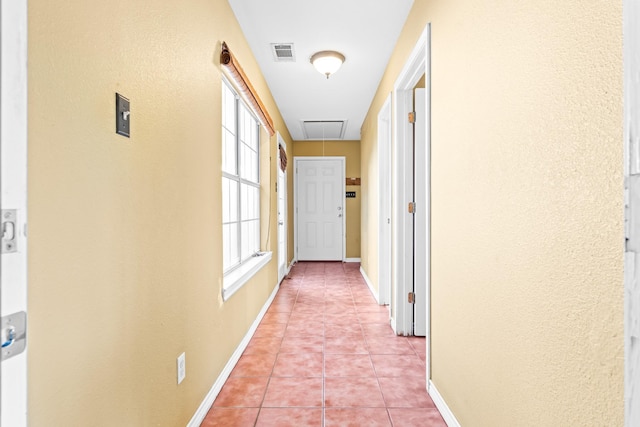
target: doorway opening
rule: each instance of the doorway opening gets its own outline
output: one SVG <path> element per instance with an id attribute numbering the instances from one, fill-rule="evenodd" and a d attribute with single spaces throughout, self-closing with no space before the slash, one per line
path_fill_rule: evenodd
<path id="1" fill-rule="evenodd" d="M 282 165 L 286 163 L 286 156 L 282 160 L 282 150 L 286 152 L 286 143 L 278 131 L 277 136 L 278 147 L 277 178 L 277 215 L 278 255 L 278 283 L 280 283 L 288 273 L 287 262 L 287 231 L 288 227 L 287 208 L 287 177 L 286 170 L 283 170 Z"/>
<path id="2" fill-rule="evenodd" d="M 378 299 L 380 305 L 391 305 L 392 260 L 392 238 L 391 219 L 392 215 L 391 198 L 392 193 L 391 189 L 392 181 L 391 172 L 392 168 L 391 161 L 392 130 L 391 125 L 392 118 L 391 113 L 391 98 L 389 95 L 378 115 L 378 123 L 377 127 L 378 137 L 378 195 L 379 199 L 378 203 L 379 209 L 378 225 L 379 229 L 378 254 Z"/>
<path id="3" fill-rule="evenodd" d="M 395 143 L 393 147 L 393 192 L 392 203 L 393 207 L 392 228 L 392 278 L 394 286 L 392 316 L 392 327 L 398 335 L 414 335 L 416 331 L 414 318 L 421 323 L 419 332 L 423 331 L 426 336 L 426 378 L 430 379 L 430 252 L 430 102 L 431 84 L 430 61 L 430 24 L 428 24 L 395 83 L 393 92 L 394 102 L 393 121 L 395 129 Z M 424 76 L 424 97 L 415 96 L 414 90 Z M 422 130 L 416 129 L 414 154 L 414 123 L 422 126 Z M 419 306 L 413 303 L 418 297 L 421 301 Z M 414 97 L 419 107 L 414 106 Z"/>

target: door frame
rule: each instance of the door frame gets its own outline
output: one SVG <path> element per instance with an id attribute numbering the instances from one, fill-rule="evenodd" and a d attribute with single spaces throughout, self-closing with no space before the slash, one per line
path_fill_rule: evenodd
<path id="1" fill-rule="evenodd" d="M 625 427 L 640 426 L 640 348 L 634 342 L 640 335 L 640 330 L 634 319 L 640 318 L 639 286 L 640 278 L 640 239 L 640 141 L 637 137 L 640 131 L 640 83 L 637 78 L 640 73 L 640 58 L 637 54 L 640 50 L 640 4 L 635 0 L 625 0 L 623 6 L 624 110 L 624 175 L 623 186 L 625 205 L 624 213 L 625 217 L 624 280 L 624 309 L 625 313 L 624 340 L 625 344 L 624 363 L 625 391 L 624 395 L 625 405 Z"/>
<path id="2" fill-rule="evenodd" d="M 284 235 L 283 247 L 280 246 L 280 238 L 279 234 L 280 228 L 280 223 L 277 227 L 278 251 L 278 283 L 280 283 L 288 273 L 287 259 L 288 251 L 288 238 L 287 234 L 288 226 L 288 208 L 287 175 L 286 170 L 282 171 L 280 167 L 280 151 L 279 147 L 282 146 L 286 150 L 286 143 L 279 132 L 277 132 L 277 145 L 278 143 L 277 155 L 278 161 L 276 166 L 277 170 L 276 182 L 278 183 L 276 198 L 277 204 L 279 201 L 280 194 L 283 194 L 284 202 L 284 210 L 282 213 Z M 281 272 L 280 259 L 281 253 L 284 253 L 284 268 Z M 280 174 L 283 174 L 283 185 L 280 185 Z M 279 205 L 278 203 L 277 212 L 279 209 Z M 280 221 L 278 217 L 276 221 Z"/>
<path id="3" fill-rule="evenodd" d="M 425 74 L 426 106 L 426 117 L 416 119 L 426 121 L 426 158 L 420 162 L 430 167 L 431 127 L 430 118 L 431 114 L 430 29 L 432 24 L 428 23 L 406 62 L 394 85 L 393 94 L 393 121 L 396 137 L 393 152 L 393 188 L 394 192 L 392 200 L 393 208 L 393 254 L 392 258 L 393 278 L 395 286 L 394 310 L 395 314 L 391 324 L 398 335 L 408 335 L 412 334 L 413 309 L 412 304 L 408 303 L 407 296 L 413 286 L 413 216 L 407 212 L 407 203 L 413 200 L 413 193 L 407 190 L 407 182 L 413 181 L 413 126 L 407 120 L 408 115 L 413 109 L 413 89 L 421 78 Z M 431 362 L 430 351 L 431 345 L 430 322 L 430 257 L 425 264 L 427 269 L 426 296 L 426 357 L 426 379 L 430 380 Z M 418 206 L 416 210 L 423 209 L 426 214 L 427 232 L 430 239 L 430 206 Z M 425 200 L 430 201 L 430 172 L 427 172 L 427 181 L 424 188 L 417 188 L 417 191 L 426 191 Z M 425 245 L 430 249 L 430 241 Z"/>
<path id="4" fill-rule="evenodd" d="M 27 0 L 2 1 L 0 8 L 1 32 L 1 67 L 2 83 L 0 91 L 2 99 L 2 111 L 0 117 L 2 133 L 2 144 L 3 158 L 11 157 L 8 170 L 2 170 L 5 177 L 10 176 L 9 185 L 5 183 L 0 194 L 3 209 L 16 209 L 15 234 L 17 241 L 17 252 L 0 255 L 2 278 L 5 284 L 0 281 L 1 302 L 0 315 L 5 316 L 21 311 L 27 312 L 27 294 L 28 290 L 27 269 L 27 238 L 26 234 L 27 208 L 27 81 L 28 77 L 27 64 L 28 53 L 27 44 Z M 22 427 L 27 425 L 28 415 L 27 384 L 28 333 L 27 346 L 23 352 L 1 362 L 0 424 Z M 5 288 L 8 280 L 12 285 L 10 289 Z"/>
<path id="5" fill-rule="evenodd" d="M 412 335 L 419 336 L 426 336 L 427 320 L 427 284 L 429 280 L 430 264 L 430 231 L 429 227 L 430 221 L 430 148 L 427 138 L 428 121 L 426 88 L 416 88 L 412 91 L 414 95 L 413 107 L 417 119 L 414 124 L 414 155 L 415 159 L 414 180 L 415 191 L 414 198 L 417 208 L 414 214 L 414 251 L 415 257 L 418 261 L 413 263 L 413 288 L 415 299 L 413 306 L 413 325 Z M 419 283 L 425 283 L 423 288 Z M 427 262 L 421 262 L 424 258 Z"/>
<path id="6" fill-rule="evenodd" d="M 380 305 L 391 305 L 392 259 L 392 233 L 390 221 L 392 217 L 392 207 L 389 202 L 392 196 L 391 186 L 393 181 L 391 176 L 392 166 L 392 126 L 391 95 L 390 93 L 378 114 L 377 135 L 378 157 L 378 229 L 378 301 Z"/>
<path id="7" fill-rule="evenodd" d="M 298 230 L 298 176 L 298 166 L 299 162 L 307 160 L 321 161 L 338 160 L 342 163 L 341 195 L 344 201 L 346 186 L 345 178 L 346 176 L 346 158 L 343 156 L 296 156 L 294 159 L 294 256 L 296 260 L 299 260 L 298 251 L 298 239 L 299 235 Z M 346 258 L 346 203 L 343 203 L 342 216 L 342 262 L 345 262 Z"/>

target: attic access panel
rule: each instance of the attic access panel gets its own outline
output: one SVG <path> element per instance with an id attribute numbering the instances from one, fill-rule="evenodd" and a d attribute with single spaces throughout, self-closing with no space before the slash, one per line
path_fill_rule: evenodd
<path id="1" fill-rule="evenodd" d="M 343 139 L 346 128 L 346 120 L 337 120 L 335 121 L 303 121 L 302 124 L 303 132 L 306 140 L 318 140 L 339 139 Z"/>

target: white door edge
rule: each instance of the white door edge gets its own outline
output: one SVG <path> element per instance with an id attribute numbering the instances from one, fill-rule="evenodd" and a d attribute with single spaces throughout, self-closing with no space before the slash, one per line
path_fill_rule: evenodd
<path id="1" fill-rule="evenodd" d="M 27 0 L 13 0 L 0 2 L 1 36 L 1 113 L 0 123 L 2 156 L 1 175 L 2 187 L 0 201 L 2 209 L 16 209 L 16 220 L 13 228 L 16 241 L 16 251 L 0 255 L 1 270 L 0 293 L 0 315 L 5 316 L 27 311 L 27 246 L 26 229 L 27 207 L 27 24 Z M 26 335 L 27 345 L 24 351 L 2 361 L 0 368 L 0 425 L 23 427 L 27 425 L 27 364 L 28 334 Z M 10 345 L 3 350 L 11 349 Z"/>
<path id="2" fill-rule="evenodd" d="M 412 307 L 408 302 L 408 294 L 412 289 L 413 255 L 413 233 L 412 216 L 408 212 L 408 203 L 413 200 L 412 151 L 411 143 L 412 137 L 412 131 L 406 122 L 408 113 L 412 110 L 412 91 L 398 90 L 395 93 L 395 103 L 396 143 L 394 147 L 394 195 L 393 242 L 394 252 L 393 256 L 395 287 L 396 294 L 394 299 L 397 334 L 402 335 L 410 335 L 412 328 Z"/>
<path id="3" fill-rule="evenodd" d="M 624 333 L 625 351 L 624 373 L 625 427 L 634 427 L 640 425 L 640 347 L 636 344 L 640 336 L 640 328 L 637 321 L 640 317 L 640 291 L 638 287 L 640 280 L 640 269 L 636 266 L 640 265 L 640 233 L 631 231 L 640 229 L 640 149 L 640 141 L 638 137 L 640 130 L 640 83 L 637 77 L 640 72 L 640 3 L 635 0 L 625 0 L 623 8 L 624 92 L 624 131 L 623 135 L 624 155 L 624 167 L 625 231 L 626 241 L 624 259 L 624 314 L 625 322 Z"/>

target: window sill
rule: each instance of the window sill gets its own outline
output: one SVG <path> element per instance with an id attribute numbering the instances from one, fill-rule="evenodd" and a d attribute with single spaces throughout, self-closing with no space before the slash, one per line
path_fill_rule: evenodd
<path id="1" fill-rule="evenodd" d="M 262 252 L 262 255 L 256 256 L 242 264 L 241 266 L 225 275 L 223 278 L 223 288 L 222 293 L 223 301 L 225 301 L 229 298 L 236 292 L 259 271 L 266 265 L 269 263 L 272 258 L 272 252 Z"/>

